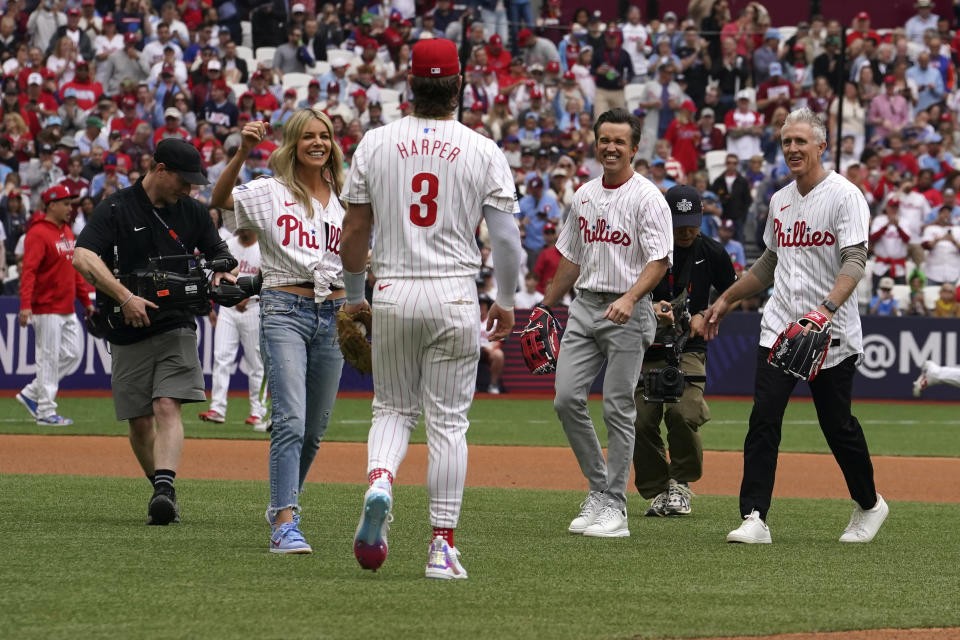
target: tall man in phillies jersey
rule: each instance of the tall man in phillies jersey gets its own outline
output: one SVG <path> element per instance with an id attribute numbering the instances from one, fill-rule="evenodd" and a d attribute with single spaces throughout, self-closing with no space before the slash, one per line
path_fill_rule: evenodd
<path id="1" fill-rule="evenodd" d="M 589 493 L 568 529 L 572 533 L 601 537 L 629 537 L 626 507 L 626 488 L 634 449 L 636 408 L 634 397 L 646 348 L 652 343 L 657 325 L 649 294 L 669 269 L 674 244 L 672 217 L 665 197 L 653 183 L 633 171 L 631 162 L 638 149 L 643 126 L 638 118 L 622 108 L 604 112 L 595 122 L 596 155 L 603 165 L 603 175 L 584 184 L 577 192 L 557 243 L 561 261 L 541 303 L 549 307 L 556 305 L 573 285 L 577 290 L 560 348 L 556 370 L 554 406 L 589 487 Z M 586 404 L 590 388 L 605 362 L 607 366 L 603 384 L 603 417 L 608 433 L 608 453 L 606 461 Z"/>
<path id="2" fill-rule="evenodd" d="M 771 543 L 770 531 L 765 522 L 773 491 L 783 415 L 798 379 L 768 363 L 768 356 L 780 332 L 798 318 L 820 325 L 830 319 L 833 338 L 821 369 L 809 385 L 822 430 L 844 476 L 849 492 L 857 505 L 840 542 L 870 542 L 888 514 L 888 507 L 875 488 L 872 464 L 862 427 L 851 411 L 852 380 L 863 350 L 856 286 L 864 274 L 870 212 L 861 191 L 844 177 L 821 166 L 821 157 L 826 147 L 826 132 L 819 118 L 809 108 L 791 112 L 780 131 L 784 160 L 796 180 L 772 195 L 764 237 L 767 249 L 753 267 L 738 282 L 724 292 L 705 314 L 707 340 L 717 336 L 719 324 L 734 302 L 765 290 L 773 283 L 773 294 L 763 311 L 754 393 L 755 401 L 744 446 L 744 472 L 740 492 L 741 526 L 727 535 L 727 542 Z"/>
<path id="3" fill-rule="evenodd" d="M 263 419 L 266 412 L 262 399 L 261 389 L 264 373 L 264 368 L 260 352 L 259 333 L 259 296 L 252 296 L 231 307 L 221 306 L 216 317 L 214 344 L 214 364 L 212 378 L 210 409 L 199 414 L 201 420 L 219 423 L 225 422 L 230 374 L 234 368 L 238 345 L 243 347 L 243 363 L 247 373 L 249 398 L 249 415 L 245 423 L 252 426 L 255 431 L 266 432 L 266 424 Z M 238 260 L 239 277 L 251 277 L 259 274 L 261 261 L 260 250 L 256 233 L 253 229 L 238 229 L 235 235 L 227 240 L 228 251 Z"/>
<path id="4" fill-rule="evenodd" d="M 429 514 L 432 531 L 426 577 L 443 579 L 467 579 L 453 538 L 459 517 L 466 472 L 468 413 L 475 387 L 479 350 L 480 313 L 474 279 L 482 261 L 474 234 L 482 216 L 489 229 L 498 288 L 497 299 L 488 312 L 487 328 L 491 342 L 508 337 L 514 325 L 513 303 L 522 251 L 514 215 L 518 212 L 513 177 L 505 157 L 496 144 L 454 120 L 461 83 L 456 45 L 445 39 L 420 40 L 413 48 L 409 82 L 413 95 L 413 114 L 365 134 L 356 151 L 342 198 L 350 205 L 343 224 L 342 254 L 348 313 L 360 308 L 363 303 L 367 250 L 373 232 L 371 268 L 377 279 L 373 299 L 373 421 L 368 440 L 368 489 L 354 543 L 354 553 L 362 567 L 377 570 L 387 557 L 386 531 L 392 504 L 391 486 L 421 412 L 425 414 L 429 459 L 428 472 Z"/>
<path id="5" fill-rule="evenodd" d="M 59 426 L 72 424 L 72 420 L 57 415 L 55 398 L 60 380 L 79 365 L 83 350 L 83 334 L 74 310 L 74 299 L 82 302 L 88 316 L 94 311 L 90 295 L 93 290 L 72 267 L 75 240 L 68 221 L 72 211 L 73 194 L 66 186 L 58 185 L 45 191 L 41 196 L 45 205 L 44 216 L 31 226 L 25 237 L 20 293 L 21 300 L 18 320 L 21 327 L 34 325 L 37 376 L 15 397 L 41 425 Z"/>

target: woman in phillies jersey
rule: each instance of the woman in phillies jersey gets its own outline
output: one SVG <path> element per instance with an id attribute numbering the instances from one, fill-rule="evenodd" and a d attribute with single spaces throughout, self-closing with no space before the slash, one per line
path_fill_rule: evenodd
<path id="1" fill-rule="evenodd" d="M 333 125 L 325 113 L 313 108 L 297 111 L 284 126 L 282 143 L 268 161 L 274 176 L 234 186 L 249 153 L 267 137 L 268 125 L 260 120 L 244 125 L 240 149 L 223 171 L 212 193 L 211 204 L 225 209 L 224 221 L 229 230 L 255 229 L 260 244 L 263 287 L 260 298 L 260 334 L 261 350 L 272 400 L 270 462 L 270 503 L 265 516 L 272 527 L 270 551 L 279 554 L 312 552 L 299 529 L 300 517 L 299 495 L 329 421 L 340 379 L 343 359 L 339 349 L 334 318 L 344 300 L 339 246 L 344 210 L 338 198 L 344 181 L 342 152 L 334 140 Z"/>

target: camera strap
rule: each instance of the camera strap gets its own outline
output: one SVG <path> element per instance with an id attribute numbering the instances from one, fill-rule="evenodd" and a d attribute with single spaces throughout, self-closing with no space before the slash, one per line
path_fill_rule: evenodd
<path id="1" fill-rule="evenodd" d="M 190 252 L 188 251 L 176 232 L 166 223 L 158 213 L 155 207 L 152 208 L 152 212 L 155 217 L 167 231 L 169 235 L 179 246 L 184 253 L 189 254 Z"/>
<path id="2" fill-rule="evenodd" d="M 698 235 L 694 240 L 690 247 L 688 257 L 682 266 L 675 281 L 673 267 L 668 269 L 667 277 L 670 297 L 671 301 L 675 300 L 678 296 L 675 289 L 677 283 L 685 283 L 685 291 L 688 295 L 692 287 L 692 281 L 691 277 L 692 267 L 695 261 L 697 252 L 701 243 L 701 237 Z"/>

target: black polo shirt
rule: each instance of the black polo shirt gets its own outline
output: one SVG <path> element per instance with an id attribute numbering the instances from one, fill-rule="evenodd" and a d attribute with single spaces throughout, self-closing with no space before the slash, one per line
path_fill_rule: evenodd
<path id="1" fill-rule="evenodd" d="M 673 268 L 653 290 L 653 301 L 674 299 L 689 286 L 689 311 L 691 315 L 706 309 L 709 305 L 711 286 L 721 293 L 735 282 L 736 276 L 731 259 L 720 243 L 708 237 L 701 235 L 691 248 L 674 247 Z M 685 352 L 706 352 L 707 344 L 700 336 L 687 342 Z M 660 347 L 651 347 L 646 353 L 645 358 L 656 359 L 664 359 L 667 353 Z M 684 265 L 687 260 L 692 260 L 687 281 L 683 282 L 678 280 L 684 272 Z M 671 272 L 675 278 L 672 295 L 669 281 Z"/>
<path id="2" fill-rule="evenodd" d="M 183 255 L 198 250 L 209 259 L 228 257 L 236 265 L 208 213 L 208 206 L 190 197 L 182 197 L 173 205 L 163 208 L 154 207 L 143 188 L 142 178 L 133 185 L 112 194 L 99 203 L 76 241 L 76 245 L 96 253 L 113 272 L 115 246 L 119 274 L 129 274 L 138 269 L 146 269 L 150 257 Z M 138 329 L 124 325 L 108 331 L 107 339 L 114 344 L 131 344 L 160 333 L 181 327 L 197 328 L 193 315 L 187 310 L 174 309 L 156 310 L 147 308 L 152 326 Z M 112 310 L 116 303 L 112 298 L 97 290 L 97 305 L 101 312 Z M 184 262 L 160 266 L 170 270 L 183 270 Z M 170 230 L 175 233 L 183 247 L 174 238 Z"/>

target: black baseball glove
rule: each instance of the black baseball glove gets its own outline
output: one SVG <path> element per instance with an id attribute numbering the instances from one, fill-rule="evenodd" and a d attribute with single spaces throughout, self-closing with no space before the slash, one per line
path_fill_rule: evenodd
<path id="1" fill-rule="evenodd" d="M 537 304 L 531 313 L 528 323 L 522 332 L 520 340 L 523 358 L 530 372 L 538 375 L 542 375 L 555 372 L 562 334 L 559 322 L 555 319 L 548 306 L 541 304 Z"/>
<path id="2" fill-rule="evenodd" d="M 826 357 L 830 345 L 832 325 L 826 316 L 816 311 L 812 311 L 796 322 L 792 322 L 779 335 L 768 356 L 768 363 L 802 380 L 811 381 L 816 377 Z M 804 331 L 807 327 L 811 328 L 805 335 Z"/>

